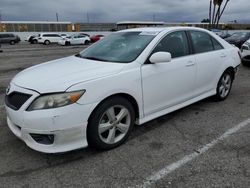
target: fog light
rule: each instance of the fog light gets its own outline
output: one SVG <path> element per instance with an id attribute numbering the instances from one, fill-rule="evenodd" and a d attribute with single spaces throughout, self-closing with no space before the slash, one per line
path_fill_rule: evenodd
<path id="1" fill-rule="evenodd" d="M 30 135 L 37 143 L 46 145 L 50 145 L 54 143 L 54 135 L 50 135 L 36 134 L 30 134 Z"/>

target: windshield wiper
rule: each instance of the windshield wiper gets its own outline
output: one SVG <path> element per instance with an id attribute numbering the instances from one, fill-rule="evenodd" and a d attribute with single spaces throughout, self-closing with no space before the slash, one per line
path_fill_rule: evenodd
<path id="1" fill-rule="evenodd" d="M 76 57 L 80 57 L 81 58 L 82 57 L 80 53 L 79 53 L 74 56 Z"/>
<path id="2" fill-rule="evenodd" d="M 89 57 L 81 56 L 79 57 L 91 60 L 102 61 L 106 62 L 108 60 L 100 59 L 102 58 L 93 57 Z"/>

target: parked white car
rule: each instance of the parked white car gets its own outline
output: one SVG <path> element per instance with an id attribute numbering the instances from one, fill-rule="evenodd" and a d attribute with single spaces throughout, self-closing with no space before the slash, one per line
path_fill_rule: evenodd
<path id="1" fill-rule="evenodd" d="M 241 62 L 238 49 L 229 44 L 218 36 L 206 30 L 186 27 L 168 28 L 142 28 L 120 31 L 110 35 L 76 55 L 42 64 L 26 69 L 14 77 L 6 91 L 5 104 L 7 115 L 7 123 L 12 132 L 29 146 L 35 150 L 48 153 L 64 152 L 89 146 L 101 149 L 110 149 L 118 146 L 126 140 L 132 130 L 134 123 L 141 124 L 211 96 L 214 96 L 216 100 L 225 100 L 229 95 L 237 69 Z"/>
<path id="2" fill-rule="evenodd" d="M 247 41 L 242 45 L 241 50 L 242 64 L 248 66 L 250 66 L 250 40 Z"/>
<path id="3" fill-rule="evenodd" d="M 42 33 L 44 34 L 39 34 L 38 37 L 38 43 L 42 43 L 43 44 L 48 45 L 52 43 L 57 43 L 64 37 L 61 37 L 61 35 L 54 33 Z"/>
<path id="4" fill-rule="evenodd" d="M 90 42 L 90 38 L 88 36 L 84 35 L 80 35 L 76 34 L 78 35 L 73 35 L 69 37 L 61 39 L 58 43 L 60 45 L 88 45 Z"/>

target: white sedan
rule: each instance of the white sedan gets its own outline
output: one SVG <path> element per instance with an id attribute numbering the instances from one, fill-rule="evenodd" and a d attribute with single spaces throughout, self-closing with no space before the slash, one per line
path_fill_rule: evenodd
<path id="1" fill-rule="evenodd" d="M 90 38 L 88 36 L 84 35 L 74 35 L 70 37 L 63 38 L 57 43 L 60 45 L 88 45 L 90 42 Z"/>
<path id="2" fill-rule="evenodd" d="M 184 27 L 168 28 L 142 28 L 120 31 L 110 35 L 76 55 L 42 64 L 26 69 L 14 77 L 6 91 L 5 104 L 7 115 L 7 123 L 12 132 L 29 146 L 35 150 L 48 153 L 64 152 L 89 146 L 101 149 L 110 149 L 118 146 L 126 140 L 133 129 L 134 123 L 141 124 L 211 96 L 220 101 L 228 98 L 240 61 L 239 50 L 211 32 L 203 29 Z"/>

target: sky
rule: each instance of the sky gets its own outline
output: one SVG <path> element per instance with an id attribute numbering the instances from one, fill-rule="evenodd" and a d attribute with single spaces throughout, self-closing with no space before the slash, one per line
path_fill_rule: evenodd
<path id="1" fill-rule="evenodd" d="M 108 23 L 122 21 L 153 21 L 176 22 L 199 22 L 203 19 L 208 17 L 209 0 L 0 0 L 0 13 L 2 21 L 56 21 L 56 13 L 58 13 L 59 21 L 84 22 L 104 23 L 104 22 Z M 227 22 L 234 20 L 241 22 L 250 22 L 250 0 L 230 0 L 230 1 L 223 17 L 222 16 L 222 21 Z"/>

